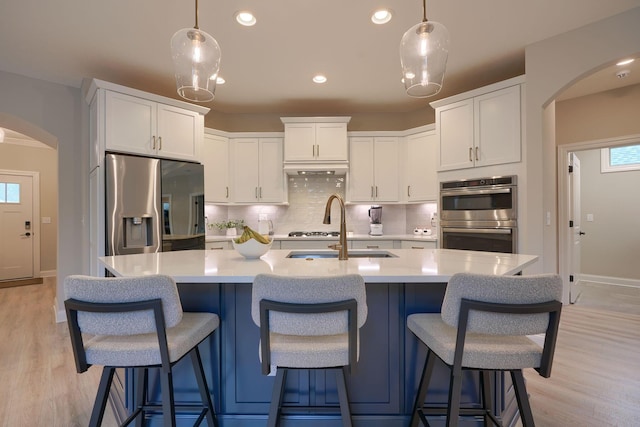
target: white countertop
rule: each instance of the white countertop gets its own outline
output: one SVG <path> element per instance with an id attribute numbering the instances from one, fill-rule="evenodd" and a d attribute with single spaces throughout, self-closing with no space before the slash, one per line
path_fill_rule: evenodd
<path id="1" fill-rule="evenodd" d="M 285 258 L 292 250 L 271 250 L 258 260 L 247 260 L 234 250 L 215 251 L 197 250 L 100 257 L 102 264 L 116 276 L 134 276 L 156 274 L 163 274 L 171 276 L 178 282 L 187 283 L 251 283 L 256 274 L 269 273 L 290 276 L 323 276 L 345 274 L 361 274 L 368 283 L 410 283 L 445 282 L 454 274 L 460 272 L 470 272 L 484 274 L 511 275 L 536 262 L 538 256 L 518 254 L 509 254 L 441 249 L 387 249 L 397 258 L 353 258 L 343 261 L 335 259 L 315 259 L 311 260 Z"/>
<path id="2" fill-rule="evenodd" d="M 423 241 L 437 241 L 437 235 L 427 235 L 399 234 L 386 234 L 378 236 L 366 234 L 354 234 L 347 237 L 347 240 L 400 240 Z M 303 241 L 320 240 L 327 240 L 336 241 L 340 238 L 336 236 L 315 236 L 291 237 L 285 234 L 279 235 L 277 234 L 272 237 L 276 240 Z M 228 241 L 239 236 L 230 237 L 223 235 L 208 235 L 206 238 L 206 242 L 213 242 Z"/>

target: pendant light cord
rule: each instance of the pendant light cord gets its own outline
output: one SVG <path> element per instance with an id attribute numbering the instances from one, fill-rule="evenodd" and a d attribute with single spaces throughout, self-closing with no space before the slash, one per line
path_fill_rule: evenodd
<path id="1" fill-rule="evenodd" d="M 197 29 L 199 29 L 198 24 L 198 0 L 195 0 L 195 24 L 194 28 Z"/>
<path id="2" fill-rule="evenodd" d="M 423 0 L 423 21 L 421 22 L 427 22 L 426 11 L 426 0 Z"/>

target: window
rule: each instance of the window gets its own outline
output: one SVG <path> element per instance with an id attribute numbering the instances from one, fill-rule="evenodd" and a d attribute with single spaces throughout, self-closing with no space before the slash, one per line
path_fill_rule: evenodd
<path id="1" fill-rule="evenodd" d="M 629 146 L 605 148 L 601 149 L 601 172 L 615 172 L 636 170 L 640 170 L 640 145 L 633 145 Z"/>
<path id="2" fill-rule="evenodd" d="M 12 183 L 0 182 L 0 203 L 16 204 L 20 203 L 20 184 L 16 183 Z"/>

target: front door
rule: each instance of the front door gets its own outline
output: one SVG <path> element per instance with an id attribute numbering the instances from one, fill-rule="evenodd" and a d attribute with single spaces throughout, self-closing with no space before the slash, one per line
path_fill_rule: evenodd
<path id="1" fill-rule="evenodd" d="M 33 277 L 33 196 L 33 178 L 30 176 L 14 174 L 0 174 L 0 280 L 12 280 Z"/>

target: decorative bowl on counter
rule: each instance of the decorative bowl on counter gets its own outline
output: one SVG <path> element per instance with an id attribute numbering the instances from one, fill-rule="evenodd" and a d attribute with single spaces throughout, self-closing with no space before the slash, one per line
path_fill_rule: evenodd
<path id="1" fill-rule="evenodd" d="M 243 243 L 236 243 L 234 238 L 232 241 L 234 249 L 247 259 L 256 259 L 268 252 L 272 245 L 273 241 L 272 238 L 268 244 L 263 244 L 252 238 Z"/>

